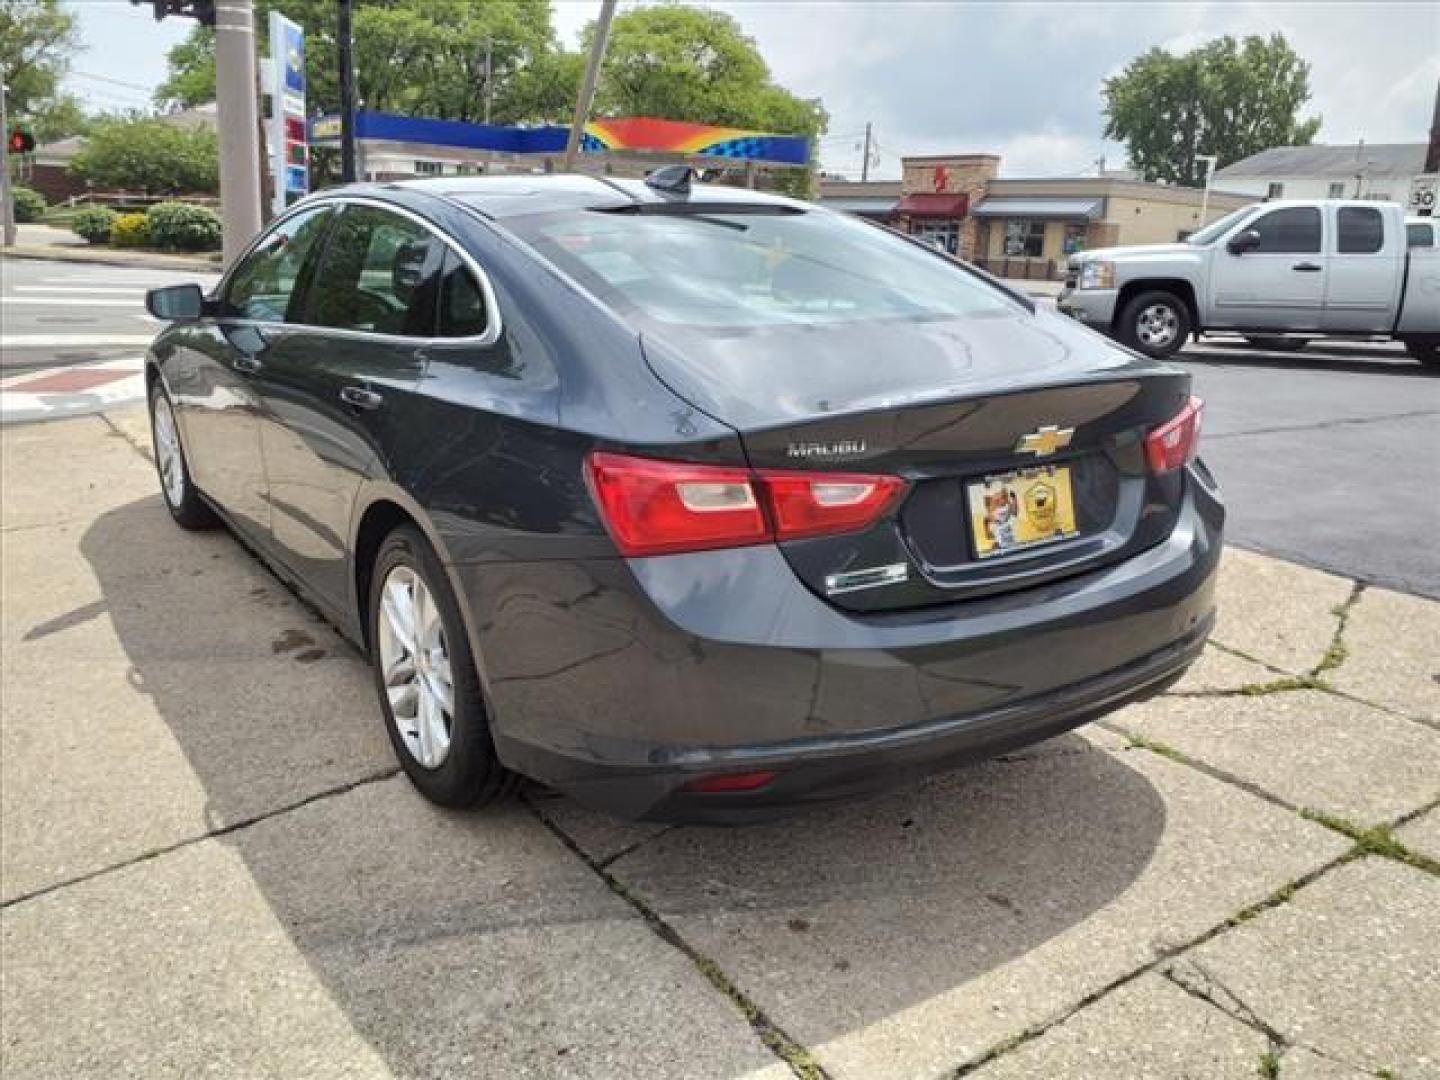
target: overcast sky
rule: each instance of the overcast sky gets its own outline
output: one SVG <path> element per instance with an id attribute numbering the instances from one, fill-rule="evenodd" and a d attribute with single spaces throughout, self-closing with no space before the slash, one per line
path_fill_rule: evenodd
<path id="1" fill-rule="evenodd" d="M 827 170 L 859 173 L 859 135 L 871 120 L 882 158 L 874 175 L 897 177 L 901 154 L 977 151 L 1000 153 L 1008 175 L 1067 175 L 1090 169 L 1103 153 L 1110 168 L 1122 164 L 1123 149 L 1102 141 L 1101 82 L 1151 45 L 1182 51 L 1218 35 L 1281 32 L 1312 66 L 1312 99 L 1305 115 L 1323 116 L 1319 140 L 1329 143 L 1423 141 L 1427 136 L 1440 70 L 1440 5 L 1431 0 L 1390 3 L 994 3 L 720 0 L 712 5 L 732 14 L 758 43 L 778 82 L 799 94 L 821 98 L 832 117 L 821 155 Z M 185 35 L 188 20 L 153 21 L 148 7 L 134 7 L 126 0 L 77 0 L 86 49 L 76 60 L 69 86 L 96 107 L 140 106 L 164 75 L 165 49 Z M 562 0 L 554 5 L 556 27 L 567 46 L 576 46 L 580 28 L 598 12 L 599 0 Z"/>

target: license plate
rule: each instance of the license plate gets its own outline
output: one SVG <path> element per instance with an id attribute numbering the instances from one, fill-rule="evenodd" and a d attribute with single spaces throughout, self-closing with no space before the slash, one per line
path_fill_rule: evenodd
<path id="1" fill-rule="evenodd" d="M 994 475 L 968 485 L 967 492 L 972 535 L 978 557 L 982 559 L 1015 552 L 1077 536 L 1070 470 L 1067 466 L 1044 466 Z"/>

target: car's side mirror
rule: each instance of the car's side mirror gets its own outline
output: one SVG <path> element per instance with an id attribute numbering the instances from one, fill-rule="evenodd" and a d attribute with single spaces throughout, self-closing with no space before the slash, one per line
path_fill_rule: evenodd
<path id="1" fill-rule="evenodd" d="M 205 300 L 201 287 L 192 283 L 174 286 L 152 289 L 147 292 L 145 301 L 147 311 L 156 318 L 166 321 L 181 321 L 199 319 L 205 312 Z"/>
<path id="2" fill-rule="evenodd" d="M 1247 229 L 1237 234 L 1228 241 L 1227 250 L 1234 255 L 1241 255 L 1258 247 L 1262 239 L 1258 231 L 1251 229 Z"/>

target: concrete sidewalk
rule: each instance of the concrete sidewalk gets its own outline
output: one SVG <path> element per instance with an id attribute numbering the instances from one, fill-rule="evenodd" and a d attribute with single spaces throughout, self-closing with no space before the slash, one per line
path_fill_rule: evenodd
<path id="1" fill-rule="evenodd" d="M 1440 1077 L 1440 685 L 1435 678 L 1440 605 L 1234 550 L 1224 564 L 1217 642 L 1173 693 L 1043 745 L 852 806 L 758 828 L 727 830 L 626 825 L 537 792 L 497 812 L 458 816 L 426 805 L 397 774 L 365 664 L 225 533 L 185 534 L 170 523 L 156 491 L 143 410 L 132 409 L 0 432 L 3 473 L 3 719 L 0 725 L 0 1070 L 6 1078 L 98 1076 L 780 1077 L 1195 1077 Z"/>

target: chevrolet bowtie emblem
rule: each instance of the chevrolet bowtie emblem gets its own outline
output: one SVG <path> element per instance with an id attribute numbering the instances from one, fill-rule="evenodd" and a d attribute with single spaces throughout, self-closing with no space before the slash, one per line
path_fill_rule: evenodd
<path id="1" fill-rule="evenodd" d="M 1070 444 L 1074 432 L 1074 428 L 1062 428 L 1052 425 L 1047 425 L 1039 428 L 1034 432 L 1022 436 L 1016 444 L 1015 453 L 1029 453 L 1039 456 L 1046 456 L 1066 447 Z"/>

